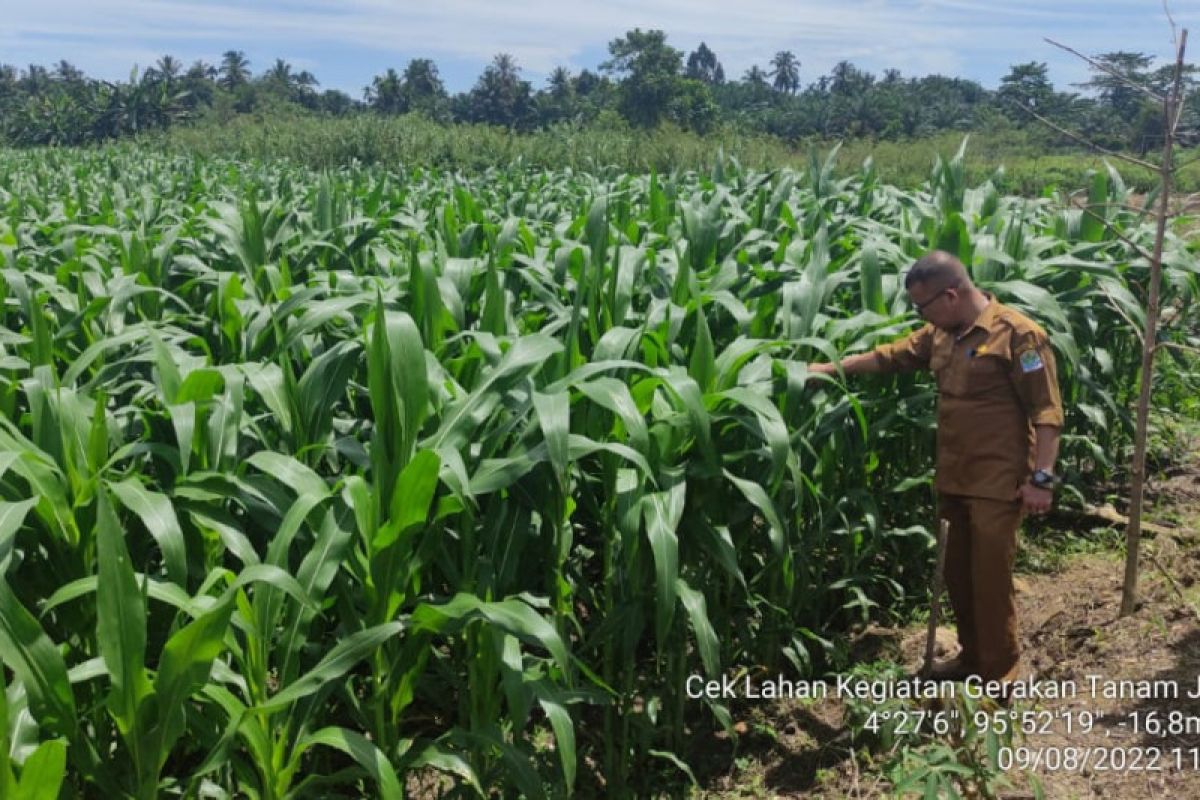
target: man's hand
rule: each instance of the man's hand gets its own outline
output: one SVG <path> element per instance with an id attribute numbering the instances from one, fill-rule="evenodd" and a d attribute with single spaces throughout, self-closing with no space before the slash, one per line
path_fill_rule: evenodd
<path id="1" fill-rule="evenodd" d="M 1053 491 L 1036 487 L 1027 482 L 1018 489 L 1018 496 L 1022 503 L 1022 508 L 1025 513 L 1036 515 L 1042 515 L 1049 511 L 1053 502 Z"/>
<path id="2" fill-rule="evenodd" d="M 840 371 L 847 376 L 877 373 L 880 369 L 875 352 L 848 355 L 840 360 Z M 807 368 L 809 373 L 836 377 L 839 373 L 838 367 L 831 363 L 808 363 Z"/>

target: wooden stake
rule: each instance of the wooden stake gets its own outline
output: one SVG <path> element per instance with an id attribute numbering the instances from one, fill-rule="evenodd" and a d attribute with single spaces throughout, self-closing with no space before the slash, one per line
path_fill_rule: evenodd
<path id="1" fill-rule="evenodd" d="M 944 568 L 949 527 L 949 520 L 942 518 L 940 522 L 937 535 L 937 554 L 935 570 L 931 582 L 930 612 L 923 666 L 921 672 L 922 677 L 927 677 L 932 673 L 934 649 L 940 609 L 940 600 L 944 584 Z"/>
<path id="2" fill-rule="evenodd" d="M 1184 28 L 1178 45 L 1173 84 L 1163 106 L 1164 142 L 1160 172 L 1161 190 L 1153 255 L 1150 265 L 1150 285 L 1143 344 L 1141 376 L 1134 441 L 1129 522 L 1126 532 L 1126 563 L 1120 615 L 1125 616 L 1135 611 L 1137 597 L 1138 563 L 1145 484 L 1148 420 L 1157 337 L 1162 267 L 1161 263 L 1172 181 L 1172 154 L 1181 99 L 1181 88 L 1187 32 Z"/>

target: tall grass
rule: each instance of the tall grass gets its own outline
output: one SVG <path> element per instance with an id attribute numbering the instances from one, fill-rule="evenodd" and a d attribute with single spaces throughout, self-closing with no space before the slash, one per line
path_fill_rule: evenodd
<path id="1" fill-rule="evenodd" d="M 742 133 L 731 127 L 703 137 L 668 125 L 651 131 L 629 129 L 617 116 L 590 127 L 561 126 L 527 135 L 482 125 L 441 125 L 415 115 L 393 118 L 364 115 L 341 119 L 280 115 L 210 120 L 147 137 L 142 143 L 180 154 L 191 153 L 268 161 L 280 157 L 318 170 L 357 163 L 397 169 L 422 168 L 473 173 L 492 168 L 568 169 L 593 173 L 707 171 L 719 149 L 745 167 L 761 170 L 803 167 L 811 149 L 829 150 L 836 142 L 810 141 L 788 142 L 767 135 Z M 1090 172 L 1104 168 L 1101 158 L 1034 130 L 1010 129 L 972 133 L 965 178 L 974 185 L 992 177 L 1003 192 L 1037 196 L 1047 189 L 1072 190 L 1085 186 Z M 881 180 L 910 189 L 924 184 L 936 159 L 954 152 L 966 134 L 953 132 L 911 140 L 890 141 L 852 140 L 843 143 L 838 176 L 851 175 L 870 157 Z M 1121 162 L 1115 165 L 1127 186 L 1138 191 L 1149 191 L 1156 175 Z M 1200 192 L 1200 164 L 1194 163 L 1180 170 L 1178 191 Z"/>

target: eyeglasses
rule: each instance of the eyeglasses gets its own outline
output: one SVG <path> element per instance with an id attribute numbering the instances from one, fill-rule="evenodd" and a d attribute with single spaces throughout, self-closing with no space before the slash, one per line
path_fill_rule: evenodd
<path id="1" fill-rule="evenodd" d="M 947 292 L 953 289 L 957 289 L 957 286 L 946 286 L 932 297 L 921 303 L 914 303 L 913 308 L 919 315 L 924 316 L 925 309 L 932 304 Z"/>

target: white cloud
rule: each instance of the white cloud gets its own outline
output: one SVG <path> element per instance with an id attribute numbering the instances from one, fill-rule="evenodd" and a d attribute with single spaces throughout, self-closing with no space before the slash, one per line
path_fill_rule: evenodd
<path id="1" fill-rule="evenodd" d="M 845 58 L 873 71 L 893 66 L 910 75 L 932 72 L 967 75 L 993 85 L 1008 64 L 1037 59 L 1076 73 L 1069 56 L 1043 43 L 1042 36 L 1056 36 L 1087 52 L 1126 49 L 1167 54 L 1170 33 L 1157 0 L 1011 0 L 995 3 L 978 0 L 715 0 L 525 0 L 503 4 L 485 0 L 441 0 L 437 3 L 377 0 L 312 0 L 306 3 L 206 3 L 195 0 L 50 0 L 22 5 L 6 14 L 5 60 L 58 60 L 64 47 L 87 44 L 74 58 L 87 71 L 119 66 L 119 50 L 127 49 L 126 66 L 149 52 L 172 52 L 187 60 L 203 55 L 211 60 L 228 48 L 248 50 L 259 70 L 278 55 L 319 74 L 334 61 L 354 63 L 384 58 L 399 65 L 416 55 L 485 65 L 496 52 L 511 52 L 530 78 L 536 80 L 558 65 L 596 67 L 580 60 L 633 27 L 664 29 L 675 46 L 688 51 L 703 40 L 719 55 L 729 76 L 739 76 L 752 64 L 765 65 L 775 51 L 788 48 L 798 55 L 806 81 Z M 1181 25 L 1200 15 L 1194 4 L 1174 14 Z"/>

